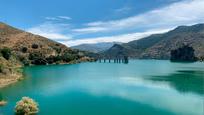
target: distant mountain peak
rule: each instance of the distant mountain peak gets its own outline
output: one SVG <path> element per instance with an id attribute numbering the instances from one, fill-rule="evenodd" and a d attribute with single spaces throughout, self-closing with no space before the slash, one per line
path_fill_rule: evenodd
<path id="1" fill-rule="evenodd" d="M 179 26 L 173 30 L 169 32 L 200 32 L 204 30 L 204 24 L 203 23 L 199 23 L 201 24 L 198 24 L 190 26 L 186 26 L 182 25 L 184 26 Z"/>
<path id="2" fill-rule="evenodd" d="M 121 44 L 121 42 L 98 42 L 100 43 L 86 44 L 82 44 L 75 46 L 70 47 L 76 49 L 80 50 L 92 52 L 96 53 L 104 51 L 108 49 L 114 45 L 115 44 Z"/>

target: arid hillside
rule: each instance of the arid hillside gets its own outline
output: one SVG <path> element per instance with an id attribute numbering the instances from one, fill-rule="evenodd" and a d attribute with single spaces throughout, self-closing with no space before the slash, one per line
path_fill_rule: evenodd
<path id="1" fill-rule="evenodd" d="M 90 57 L 91 53 L 86 52 L 72 49 L 67 47 L 64 45 L 51 40 L 41 36 L 26 32 L 10 26 L 4 23 L 0 23 L 0 87 L 2 87 L 17 81 L 22 78 L 22 73 L 20 69 L 20 67 L 31 65 L 41 65 L 54 64 L 73 63 L 77 63 L 85 61 L 94 61 L 94 59 Z"/>
<path id="2" fill-rule="evenodd" d="M 63 63 L 69 63 L 75 61 L 79 61 L 82 57 L 84 60 L 84 56 L 86 56 L 86 52 L 81 52 L 78 50 L 73 50 L 69 48 L 64 45 L 51 40 L 44 37 L 23 31 L 15 28 L 3 23 L 0 23 L 0 48 L 9 48 L 16 56 L 22 63 L 27 65 L 29 64 L 42 65 L 46 64 Z"/>

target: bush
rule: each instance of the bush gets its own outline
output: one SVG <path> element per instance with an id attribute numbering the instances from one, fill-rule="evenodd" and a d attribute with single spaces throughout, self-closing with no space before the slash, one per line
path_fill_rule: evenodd
<path id="1" fill-rule="evenodd" d="M 6 59 L 7 59 L 8 61 L 11 56 L 11 49 L 7 48 L 3 48 L 1 51 L 2 56 Z"/>
<path id="2" fill-rule="evenodd" d="M 69 62 L 75 59 L 77 59 L 77 56 L 73 54 L 65 53 L 66 54 L 62 55 L 61 59 L 66 62 Z"/>
<path id="3" fill-rule="evenodd" d="M 44 65 L 48 64 L 47 60 L 46 60 L 42 58 L 37 58 L 35 59 L 31 62 L 31 63 L 35 65 Z"/>
<path id="4" fill-rule="evenodd" d="M 48 63 L 48 64 L 52 64 L 56 62 L 61 60 L 61 58 L 58 54 L 57 56 L 50 56 L 46 58 L 46 59 Z"/>
<path id="5" fill-rule="evenodd" d="M 29 60 L 31 60 L 31 63 L 35 65 L 46 65 L 48 63 L 46 59 L 43 55 L 42 53 L 38 52 L 32 52 L 34 53 L 30 53 L 29 56 Z"/>
<path id="6" fill-rule="evenodd" d="M 56 51 L 59 55 L 62 50 L 61 48 L 60 48 L 55 48 Z"/>
<path id="7" fill-rule="evenodd" d="M 28 49 L 26 48 L 28 47 L 22 47 L 21 50 L 23 53 L 26 53 Z"/>
<path id="8" fill-rule="evenodd" d="M 4 72 L 3 71 L 3 66 L 4 65 L 0 64 L 0 73 Z M 1 99 L 1 94 L 0 96 L 0 101 Z"/>
<path id="9" fill-rule="evenodd" d="M 39 48 L 38 47 L 38 45 L 36 44 L 32 44 L 32 48 L 35 49 Z"/>
<path id="10" fill-rule="evenodd" d="M 27 60 L 23 60 L 22 62 L 24 66 L 29 66 L 30 64 L 29 60 L 25 59 Z"/>
<path id="11" fill-rule="evenodd" d="M 22 97 L 22 99 L 18 102 L 17 103 L 15 107 L 15 114 L 18 115 L 34 115 L 38 113 L 39 112 L 38 105 L 34 100 L 28 97 Z"/>
<path id="12" fill-rule="evenodd" d="M 29 60 L 34 60 L 40 58 L 42 58 L 43 57 L 41 53 L 37 52 L 32 52 L 34 53 L 30 53 L 29 56 Z"/>

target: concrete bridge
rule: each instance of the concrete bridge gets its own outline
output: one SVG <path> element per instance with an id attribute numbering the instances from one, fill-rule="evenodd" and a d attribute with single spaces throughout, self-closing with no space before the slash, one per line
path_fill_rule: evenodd
<path id="1" fill-rule="evenodd" d="M 123 56 L 125 57 L 121 57 L 109 58 L 99 58 L 96 60 L 100 63 L 125 63 L 125 64 L 129 63 L 129 60 L 127 56 Z"/>

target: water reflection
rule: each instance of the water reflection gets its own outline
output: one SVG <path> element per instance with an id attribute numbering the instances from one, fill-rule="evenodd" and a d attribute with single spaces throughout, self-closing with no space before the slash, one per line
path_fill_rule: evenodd
<path id="1" fill-rule="evenodd" d="M 0 91 L 0 101 L 4 100 L 3 99 L 2 93 Z"/>
<path id="2" fill-rule="evenodd" d="M 189 92 L 198 94 L 203 95 L 204 93 L 204 71 L 188 70 L 178 70 L 177 72 L 164 76 L 152 76 L 147 78 L 147 79 L 152 80 L 158 82 L 167 82 L 173 87 L 177 90 L 183 93 L 189 93 Z"/>

